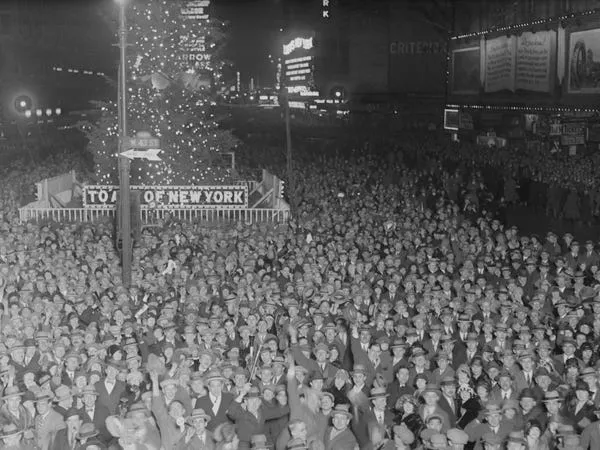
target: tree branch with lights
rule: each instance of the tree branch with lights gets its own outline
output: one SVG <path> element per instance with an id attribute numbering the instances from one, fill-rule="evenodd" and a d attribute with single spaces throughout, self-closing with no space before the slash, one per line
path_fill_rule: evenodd
<path id="1" fill-rule="evenodd" d="M 232 151 L 238 142 L 231 132 L 220 128 L 215 115 L 215 100 L 221 84 L 221 72 L 225 61 L 221 56 L 227 37 L 222 22 L 214 19 L 190 20 L 181 16 L 182 2 L 169 0 L 146 0 L 135 2 L 128 10 L 128 81 L 128 133 L 132 135 L 144 130 L 161 139 L 161 163 L 135 159 L 131 165 L 131 183 L 141 185 L 185 185 L 227 183 L 235 176 L 228 167 L 216 165 L 217 154 Z M 117 184 L 118 177 L 116 156 L 118 141 L 116 93 L 114 102 L 98 104 L 102 112 L 100 119 L 94 123 L 87 123 L 82 127 L 89 140 L 88 149 L 94 157 L 97 182 L 103 184 Z M 202 47 L 203 59 L 195 64 L 184 57 L 190 52 L 190 44 Z"/>

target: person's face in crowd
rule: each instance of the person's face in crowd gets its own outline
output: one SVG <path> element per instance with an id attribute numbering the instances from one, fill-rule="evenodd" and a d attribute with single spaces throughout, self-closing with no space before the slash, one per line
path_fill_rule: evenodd
<path id="1" fill-rule="evenodd" d="M 95 405 L 96 400 L 96 396 L 92 394 L 84 394 L 82 398 L 83 403 L 86 408 L 93 408 Z"/>
<path id="2" fill-rule="evenodd" d="M 425 392 L 423 395 L 423 399 L 426 405 L 430 407 L 438 406 L 437 405 L 439 400 L 439 396 L 437 393 L 433 392 Z"/>
<path id="3" fill-rule="evenodd" d="M 106 378 L 109 380 L 115 380 L 119 372 L 115 367 L 111 366 L 107 366 L 106 369 Z"/>
<path id="4" fill-rule="evenodd" d="M 525 414 L 532 410 L 536 404 L 536 402 L 533 398 L 527 397 L 523 397 L 519 402 L 524 414 Z"/>
<path id="5" fill-rule="evenodd" d="M 274 398 L 274 394 L 273 390 L 269 389 L 264 389 L 262 394 L 264 402 L 272 402 Z"/>
<path id="6" fill-rule="evenodd" d="M 568 342 L 570 343 L 565 343 L 563 346 L 563 352 L 565 355 L 570 356 L 574 354 L 576 349 L 575 350 L 575 346 L 572 343 Z"/>
<path id="7" fill-rule="evenodd" d="M 11 357 L 14 362 L 18 364 L 19 364 L 23 363 L 25 356 L 25 349 L 22 347 L 16 347 L 18 348 L 14 348 L 11 352 Z"/>
<path id="8" fill-rule="evenodd" d="M 346 415 L 342 414 L 334 414 L 332 420 L 333 424 L 336 429 L 336 430 L 341 431 L 347 428 L 349 422 L 349 418 Z"/>
<path id="9" fill-rule="evenodd" d="M 584 404 L 588 402 L 590 398 L 590 393 L 588 390 L 578 389 L 577 388 L 576 393 L 577 401 L 582 404 Z"/>
<path id="10" fill-rule="evenodd" d="M 561 406 L 562 406 L 560 401 L 558 400 L 550 400 L 545 402 L 545 405 L 547 410 L 550 415 L 555 415 L 559 413 Z"/>
<path id="11" fill-rule="evenodd" d="M 279 405 L 283 406 L 287 405 L 287 395 L 285 391 L 286 390 L 280 390 L 276 393 L 275 397 L 279 404 Z"/>
<path id="12" fill-rule="evenodd" d="M 361 344 L 369 344 L 369 343 L 371 339 L 371 335 L 369 331 L 363 330 L 360 333 L 360 340 Z"/>
<path id="13" fill-rule="evenodd" d="M 364 374 L 359 372 L 360 373 L 353 373 L 352 375 L 352 379 L 354 383 L 355 386 L 363 386 L 365 382 L 366 378 Z"/>
<path id="14" fill-rule="evenodd" d="M 176 420 L 180 418 L 184 417 L 185 411 L 183 405 L 178 401 L 173 401 L 169 404 L 169 408 L 168 410 L 170 417 Z"/>
<path id="15" fill-rule="evenodd" d="M 533 369 L 533 361 L 531 358 L 527 357 L 528 358 L 522 358 L 520 361 L 523 371 L 527 372 L 531 372 Z"/>
<path id="16" fill-rule="evenodd" d="M 37 411 L 40 416 L 43 416 L 49 411 L 50 407 L 50 402 L 47 400 L 41 400 L 37 402 L 36 403 L 36 407 Z"/>

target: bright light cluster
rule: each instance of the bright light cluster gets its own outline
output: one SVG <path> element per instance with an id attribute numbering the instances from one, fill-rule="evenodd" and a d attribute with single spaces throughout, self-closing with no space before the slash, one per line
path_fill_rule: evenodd
<path id="1" fill-rule="evenodd" d="M 161 139 L 161 162 L 134 160 L 131 164 L 131 185 L 211 184 L 227 182 L 230 175 L 226 169 L 215 165 L 216 153 L 231 151 L 237 142 L 230 132 L 219 128 L 213 110 L 215 93 L 218 89 L 224 63 L 220 55 L 225 38 L 221 21 L 185 19 L 180 13 L 188 2 L 157 0 L 146 0 L 134 3 L 127 11 L 128 31 L 128 106 L 128 135 L 144 130 Z M 95 158 L 97 181 L 103 184 L 116 184 L 118 179 L 116 154 L 118 140 L 117 107 L 116 103 L 103 105 L 103 116 L 99 123 L 86 131 L 90 140 L 89 148 Z M 206 42 L 206 52 L 212 55 L 199 65 L 185 58 L 187 48 L 181 45 L 183 32 L 189 40 Z"/>

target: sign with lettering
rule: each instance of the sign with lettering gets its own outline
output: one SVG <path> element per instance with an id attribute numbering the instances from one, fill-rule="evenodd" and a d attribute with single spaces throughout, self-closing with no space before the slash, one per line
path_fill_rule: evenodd
<path id="1" fill-rule="evenodd" d="M 141 191 L 141 208 L 178 208 L 201 209 L 211 208 L 230 209 L 237 209 L 248 208 L 248 186 L 238 185 L 236 186 L 131 186 L 132 190 Z M 84 187 L 83 199 L 85 208 L 111 208 L 116 205 L 119 190 L 118 186 L 103 186 L 92 185 Z"/>
<path id="2" fill-rule="evenodd" d="M 287 56 L 296 50 L 299 49 L 309 50 L 313 48 L 313 37 L 307 38 L 303 38 L 299 37 L 292 40 L 287 44 L 283 45 L 283 54 Z"/>
<path id="3" fill-rule="evenodd" d="M 517 38 L 516 74 L 515 87 L 517 89 L 539 92 L 550 92 L 550 87 L 551 59 L 552 45 L 556 38 L 556 31 L 540 31 L 535 33 L 529 32 L 525 32 Z"/>
<path id="4" fill-rule="evenodd" d="M 514 90 L 515 74 L 515 61 L 516 53 L 515 48 L 516 36 L 501 36 L 486 41 L 485 58 L 485 92 L 495 92 L 503 90 Z"/>
<path id="5" fill-rule="evenodd" d="M 446 53 L 446 43 L 439 41 L 397 41 L 390 43 L 390 53 L 393 55 L 425 55 Z"/>

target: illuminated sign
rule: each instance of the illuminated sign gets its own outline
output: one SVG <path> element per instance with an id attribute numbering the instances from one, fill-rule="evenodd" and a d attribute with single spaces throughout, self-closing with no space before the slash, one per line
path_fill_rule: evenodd
<path id="1" fill-rule="evenodd" d="M 248 204 L 248 191 L 247 186 L 219 186 L 215 187 L 207 186 L 131 186 L 132 190 L 141 191 L 141 207 L 146 208 L 151 207 L 172 208 L 192 208 L 196 209 L 218 207 L 224 209 L 246 208 Z M 119 186 L 93 186 L 84 186 L 84 208 L 110 208 L 116 205 L 118 197 Z"/>
<path id="2" fill-rule="evenodd" d="M 185 3 L 181 10 L 181 15 L 184 19 L 195 20 L 207 20 L 209 16 L 207 9 L 210 4 L 210 0 L 193 0 Z"/>
<path id="3" fill-rule="evenodd" d="M 416 55 L 437 54 L 446 52 L 446 45 L 444 42 L 436 41 L 413 41 L 407 42 L 398 41 L 390 43 L 390 54 L 397 55 Z"/>
<path id="4" fill-rule="evenodd" d="M 288 55 L 295 51 L 295 50 L 300 49 L 309 50 L 313 48 L 313 37 L 309 38 L 298 38 L 294 39 L 287 44 L 283 46 L 283 54 Z"/>
<path id="5" fill-rule="evenodd" d="M 456 109 L 444 109 L 444 130 L 451 130 L 455 131 L 459 130 L 459 111 Z"/>
<path id="6" fill-rule="evenodd" d="M 294 109 L 306 109 L 306 103 L 298 101 L 289 101 L 289 108 Z"/>
<path id="7" fill-rule="evenodd" d="M 286 60 L 285 59 L 285 63 L 286 65 L 290 64 L 294 64 L 302 62 L 304 62 L 312 60 L 313 56 L 303 56 L 305 57 L 294 58 Z"/>
<path id="8" fill-rule="evenodd" d="M 326 19 L 330 18 L 330 0 L 322 0 L 322 16 L 325 20 Z"/>

